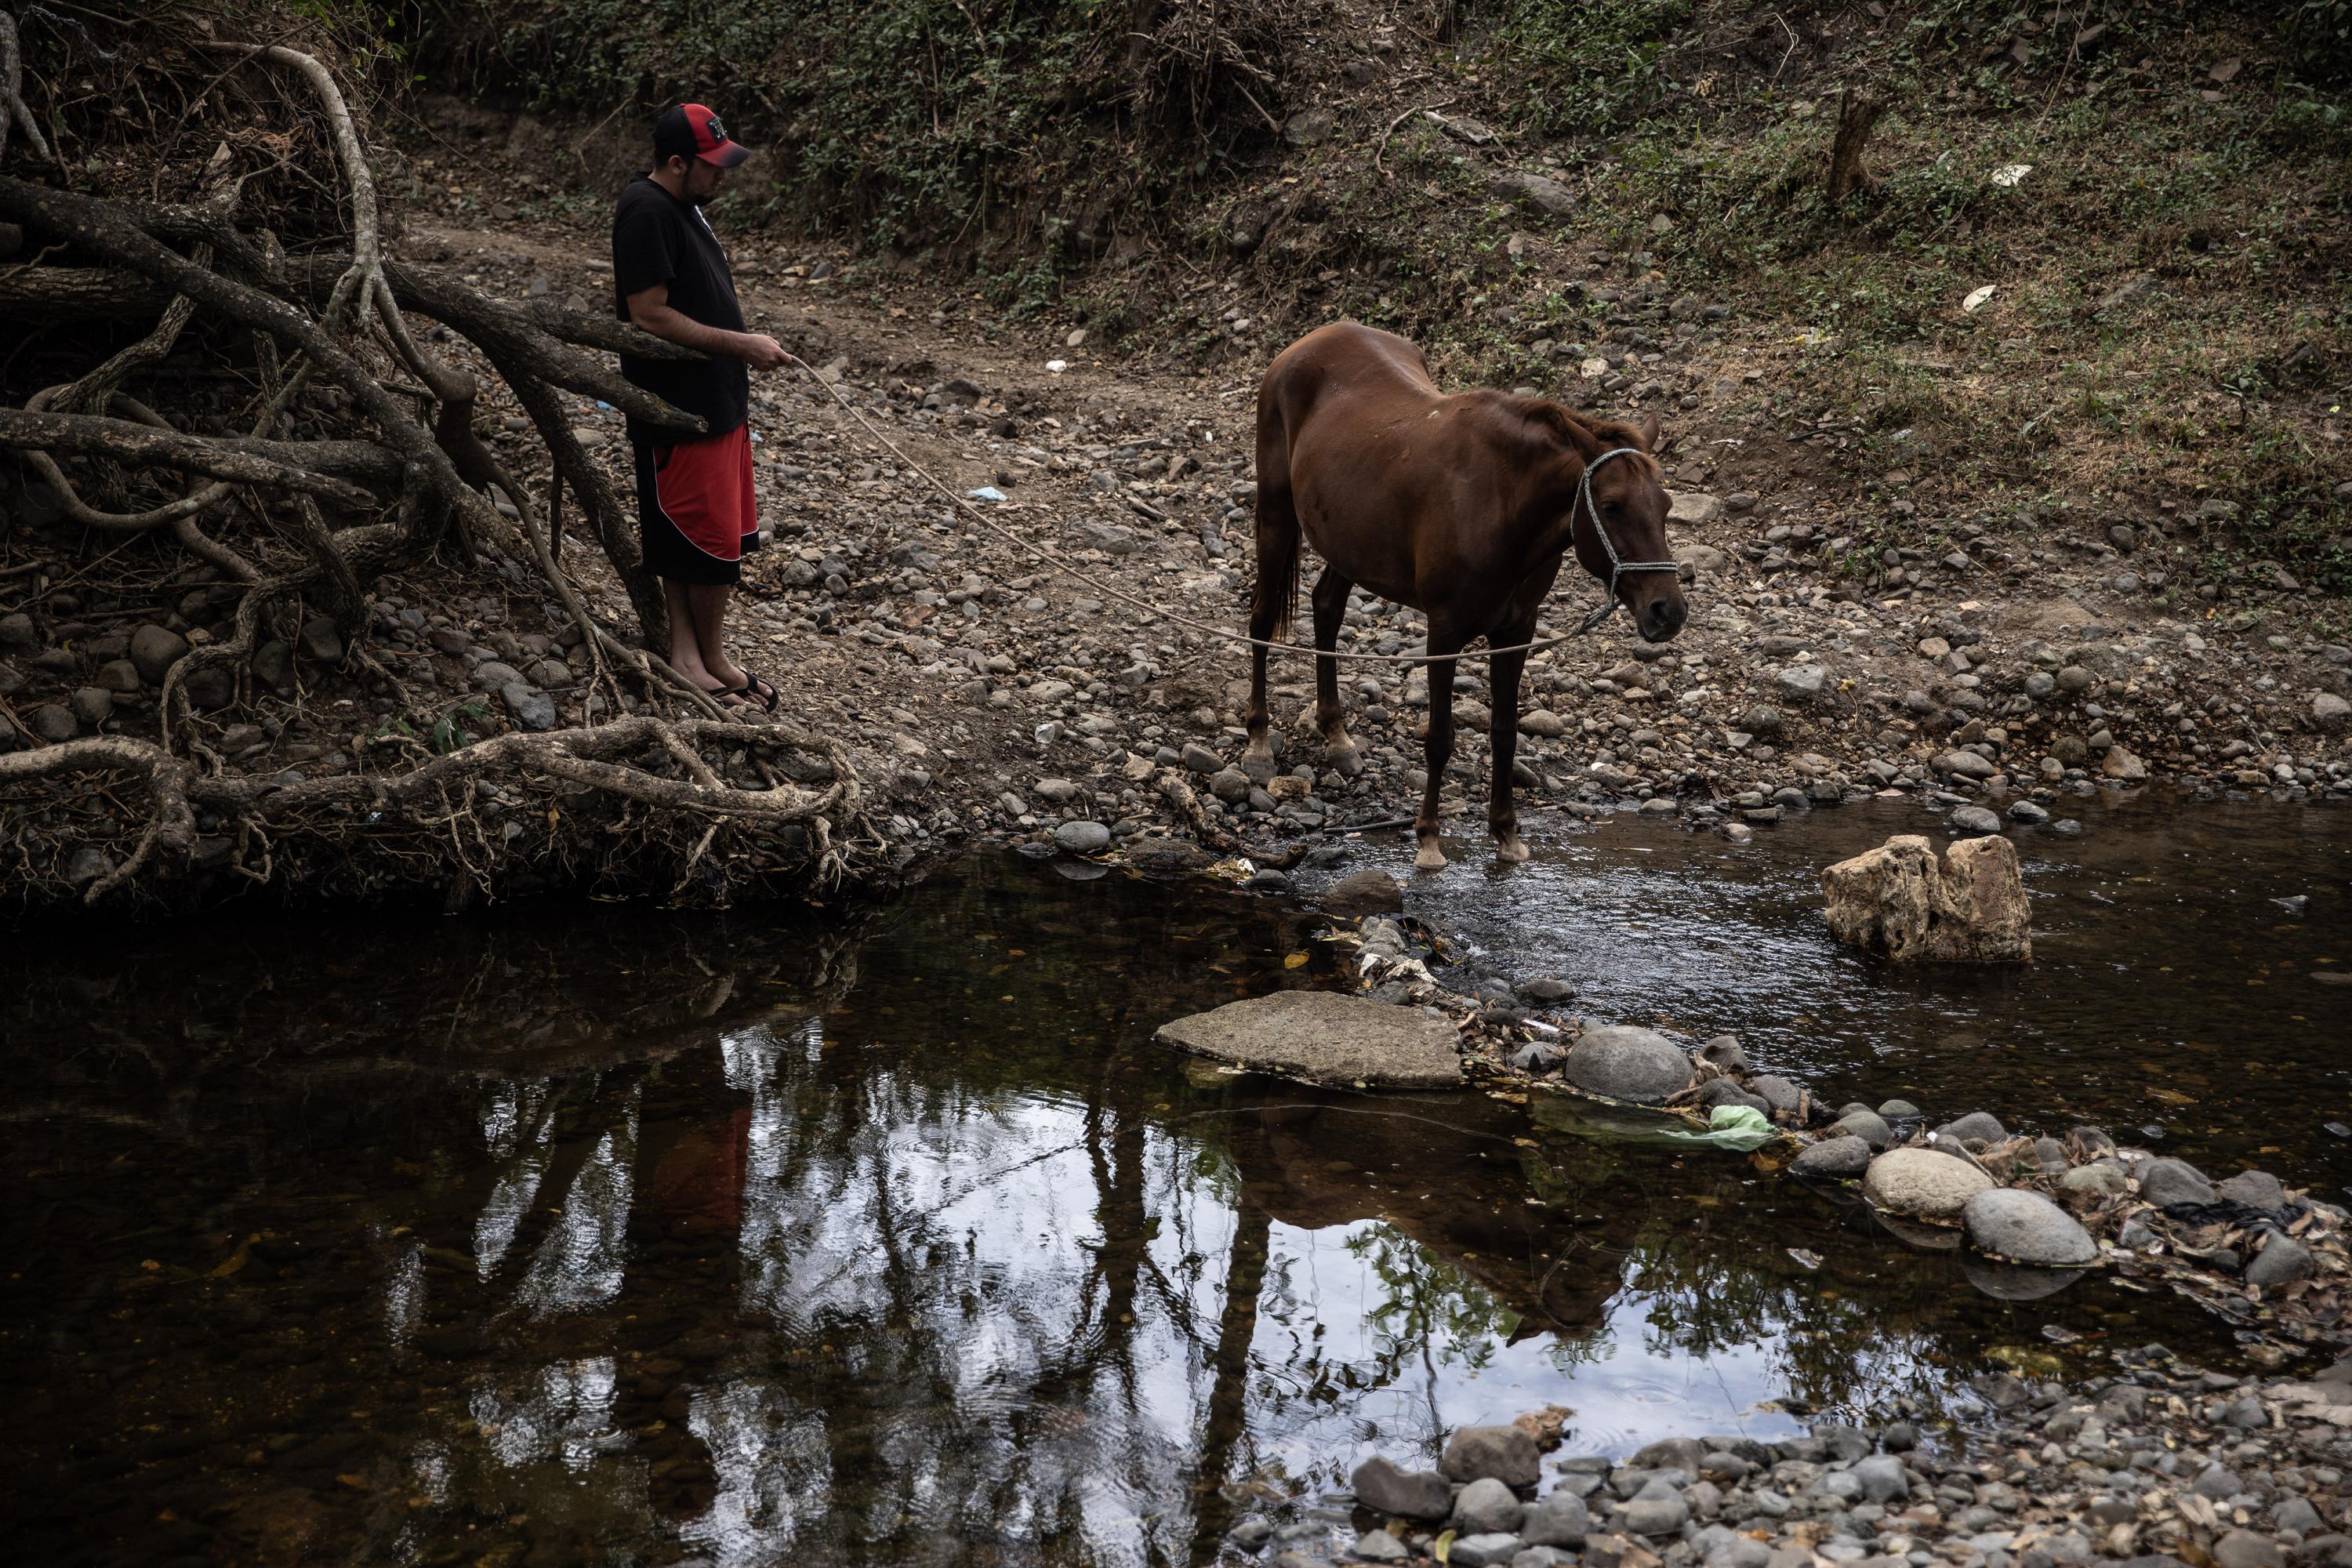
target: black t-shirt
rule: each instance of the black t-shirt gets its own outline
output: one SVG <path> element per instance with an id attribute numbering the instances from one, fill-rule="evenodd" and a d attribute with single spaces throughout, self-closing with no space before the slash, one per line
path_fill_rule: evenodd
<path id="1" fill-rule="evenodd" d="M 668 305 L 698 323 L 738 332 L 746 327 L 724 252 L 698 205 L 674 197 L 648 175 L 640 174 L 625 189 L 616 205 L 612 241 L 617 317 L 629 321 L 628 296 L 666 283 Z M 632 384 L 707 420 L 710 437 L 726 434 L 745 424 L 748 415 L 748 369 L 743 360 L 717 355 L 698 362 L 653 359 L 622 353 L 621 373 Z M 629 438 L 656 444 L 704 437 L 629 419 Z"/>

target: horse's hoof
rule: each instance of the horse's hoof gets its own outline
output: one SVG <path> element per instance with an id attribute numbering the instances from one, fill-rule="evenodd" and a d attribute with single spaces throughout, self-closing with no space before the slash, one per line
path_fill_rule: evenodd
<path id="1" fill-rule="evenodd" d="M 1423 840 L 1415 857 L 1414 866 L 1417 871 L 1435 871 L 1444 868 L 1448 863 L 1445 856 L 1435 839 Z"/>
<path id="2" fill-rule="evenodd" d="M 1345 779 L 1352 780 L 1363 773 L 1364 765 L 1360 749 L 1354 743 L 1350 742 L 1327 751 L 1327 765 Z"/>
<path id="3" fill-rule="evenodd" d="M 1520 863 L 1528 860 L 1531 853 L 1525 842 L 1517 833 L 1511 833 L 1498 838 L 1496 848 L 1496 859 L 1507 863 Z"/>
<path id="4" fill-rule="evenodd" d="M 1270 751 L 1262 755 L 1245 752 L 1239 762 L 1239 768 L 1252 784 L 1264 788 L 1275 776 L 1276 769 L 1276 762 Z"/>

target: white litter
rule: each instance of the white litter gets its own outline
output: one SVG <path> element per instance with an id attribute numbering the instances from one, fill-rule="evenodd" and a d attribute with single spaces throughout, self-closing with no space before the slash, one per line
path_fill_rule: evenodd
<path id="1" fill-rule="evenodd" d="M 1962 306 L 1964 312 L 1974 314 L 1990 301 L 1997 290 L 1997 285 L 1985 285 L 1972 291 L 1963 300 Z"/>
<path id="2" fill-rule="evenodd" d="M 969 499 L 994 502 L 1002 502 L 1008 499 L 1004 493 L 992 486 L 984 486 L 967 492 Z"/>
<path id="3" fill-rule="evenodd" d="M 1045 367 L 1050 374 L 1059 374 L 1063 373 L 1068 368 L 1066 361 L 1059 359 L 1046 361 Z"/>
<path id="4" fill-rule="evenodd" d="M 2001 188 L 2015 188 L 2034 166 L 2028 163 L 2011 163 L 2003 165 L 1993 171 L 1990 177 L 1992 185 Z"/>

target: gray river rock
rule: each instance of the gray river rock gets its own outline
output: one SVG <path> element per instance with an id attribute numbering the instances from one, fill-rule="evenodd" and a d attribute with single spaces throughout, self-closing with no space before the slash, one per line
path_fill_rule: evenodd
<path id="1" fill-rule="evenodd" d="M 1871 1163 L 1864 1180 L 1864 1195 L 1877 1208 L 1897 1215 L 1933 1221 L 1956 1221 L 1970 1199 L 1994 1187 L 1991 1179 L 1972 1163 L 1925 1148 L 1899 1148 L 1879 1155 Z"/>
<path id="2" fill-rule="evenodd" d="M 1966 1203 L 1962 1213 L 1963 1226 L 1970 1244 L 1994 1258 L 2041 1267 L 2071 1267 L 2095 1262 L 2099 1248 L 2085 1229 L 2062 1208 L 2041 1194 L 2021 1189 L 1997 1188 L 1977 1194 Z"/>
<path id="3" fill-rule="evenodd" d="M 1659 1104 L 1689 1086 L 1694 1075 L 1689 1058 L 1680 1047 L 1657 1031 L 1629 1026 L 1609 1026 L 1586 1031 L 1575 1043 L 1565 1066 L 1569 1080 L 1589 1092 L 1636 1104 Z"/>
<path id="4" fill-rule="evenodd" d="M 1410 1009 L 1361 997 L 1318 991 L 1287 991 L 1236 1002 L 1161 1025 L 1156 1037 L 1183 1049 L 1238 1066 L 1326 1083 L 1375 1087 L 1441 1087 L 1462 1081 L 1455 1029 L 1447 1022 Z"/>

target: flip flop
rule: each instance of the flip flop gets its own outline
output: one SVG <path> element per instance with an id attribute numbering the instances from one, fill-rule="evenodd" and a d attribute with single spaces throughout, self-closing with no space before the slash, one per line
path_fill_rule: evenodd
<path id="1" fill-rule="evenodd" d="M 775 712 L 781 702 L 780 692 L 770 683 L 766 682 L 754 672 L 746 669 L 746 683 L 742 688 L 728 689 L 727 694 L 744 698 L 768 713 Z"/>

